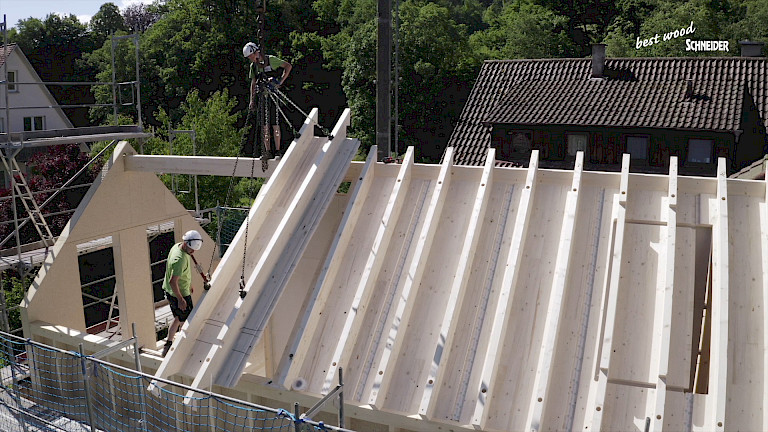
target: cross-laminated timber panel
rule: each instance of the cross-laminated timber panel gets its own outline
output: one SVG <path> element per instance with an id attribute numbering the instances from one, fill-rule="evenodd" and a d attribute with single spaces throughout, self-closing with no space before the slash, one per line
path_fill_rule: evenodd
<path id="1" fill-rule="evenodd" d="M 294 334 L 295 355 L 281 365 L 283 386 L 315 394 L 327 392 L 338 367 L 344 367 L 347 402 L 383 413 L 422 419 L 423 424 L 485 430 L 700 430 L 743 424 L 760 429 L 765 421 L 760 409 L 766 402 L 762 373 L 753 381 L 732 382 L 732 361 L 754 370 L 765 368 L 765 322 L 760 308 L 734 318 L 733 308 L 765 303 L 763 291 L 765 261 L 765 186 L 762 182 L 679 177 L 674 165 L 668 175 L 631 174 L 628 157 L 620 173 L 582 172 L 577 161 L 574 171 L 539 170 L 535 153 L 527 169 L 453 166 L 449 156 L 442 165 L 393 167 L 379 164 L 367 169 L 359 181 L 373 196 L 351 196 L 347 211 L 356 211 L 337 228 L 349 241 L 337 243 L 327 259 L 348 273 L 317 281 L 317 301 L 304 311 L 307 321 Z M 365 283 L 365 258 L 383 262 Z M 388 226 L 394 231 L 386 249 L 375 245 Z M 750 355 L 744 359 L 727 353 L 740 343 Z M 709 286 L 718 291 L 706 305 L 699 297 Z M 393 205 L 405 188 L 410 187 L 396 217 Z M 727 288 L 735 282 L 751 286 L 747 293 Z M 694 381 L 709 381 L 709 393 L 694 388 Z M 713 349 L 700 353 L 698 348 L 704 338 Z M 717 368 L 697 368 L 697 363 L 718 362 Z M 715 318 L 708 332 L 705 322 L 710 313 Z M 727 401 L 740 399 L 745 408 Z"/>
<path id="2" fill-rule="evenodd" d="M 294 269 L 330 202 L 358 146 L 358 140 L 346 139 L 346 129 L 349 124 L 349 110 L 346 109 L 330 137 L 314 137 L 310 118 L 305 124 L 300 138 L 292 144 L 285 156 L 258 196 L 244 224 L 236 235 L 222 260 L 225 264 L 219 266 L 212 276 L 211 288 L 185 325 L 158 371 L 157 376 L 166 377 L 178 373 L 193 377 L 193 386 L 208 386 L 211 382 L 232 387 L 239 379 L 246 366 L 256 344 L 264 333 L 266 325 Z"/>
<path id="3" fill-rule="evenodd" d="M 675 158 L 668 175 L 633 174 L 627 157 L 620 173 L 581 171 L 578 158 L 572 171 L 540 170 L 535 151 L 527 168 L 496 168 L 490 153 L 486 167 L 454 166 L 449 149 L 441 165 L 416 164 L 410 151 L 401 165 L 375 163 L 375 148 L 364 165 L 356 166 L 350 192 L 333 197 L 337 211 L 322 215 L 322 225 L 331 229 L 311 252 L 316 265 L 291 268 L 292 287 L 276 299 L 278 310 L 295 310 L 270 320 L 285 336 L 254 347 L 249 361 L 272 355 L 273 370 L 247 370 L 263 376 L 263 385 L 319 396 L 333 388 L 339 366 L 344 369 L 347 414 L 412 430 L 452 429 L 497 431 L 520 430 L 658 430 L 765 429 L 767 336 L 765 315 L 768 226 L 765 182 L 677 176 Z"/>

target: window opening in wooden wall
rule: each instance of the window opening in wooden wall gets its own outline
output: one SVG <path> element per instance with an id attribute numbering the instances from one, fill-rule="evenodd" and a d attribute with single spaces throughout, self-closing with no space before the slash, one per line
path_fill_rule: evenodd
<path id="1" fill-rule="evenodd" d="M 116 282 L 113 247 L 107 247 L 84 253 L 78 256 L 78 260 L 84 315 L 88 333 L 95 334 L 113 330 L 117 333 L 119 314 L 118 301 L 115 289 Z"/>

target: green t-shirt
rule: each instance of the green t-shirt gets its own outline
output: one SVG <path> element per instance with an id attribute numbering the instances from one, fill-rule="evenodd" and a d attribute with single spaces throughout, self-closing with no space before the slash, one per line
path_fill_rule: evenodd
<path id="1" fill-rule="evenodd" d="M 167 258 L 165 277 L 163 283 L 163 289 L 172 295 L 175 295 L 170 284 L 170 280 L 172 276 L 179 276 L 178 283 L 182 296 L 186 297 L 191 294 L 190 289 L 192 272 L 191 271 L 190 256 L 182 250 L 181 243 L 176 243 L 171 249 Z"/>
<path id="2" fill-rule="evenodd" d="M 268 63 L 266 70 L 261 68 L 255 63 L 251 62 L 249 72 L 249 79 L 253 79 L 255 75 L 254 70 L 254 66 L 257 68 L 259 73 L 264 72 L 271 72 L 279 68 L 284 62 L 283 60 L 274 56 L 267 55 Z"/>

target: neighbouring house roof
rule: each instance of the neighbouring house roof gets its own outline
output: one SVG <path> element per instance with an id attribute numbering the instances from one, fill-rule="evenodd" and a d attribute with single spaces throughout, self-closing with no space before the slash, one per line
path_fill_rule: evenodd
<path id="1" fill-rule="evenodd" d="M 32 82 L 42 82 L 42 80 L 34 67 L 29 61 L 23 51 L 16 43 L 7 45 L 8 49 L 6 55 L 6 49 L 4 49 L 4 45 L 0 44 L 0 69 L 4 65 L 6 60 L 15 52 L 18 56 L 21 64 L 28 70 L 32 77 Z M 57 114 L 68 128 L 74 127 L 69 118 L 58 105 L 59 103 L 46 86 L 43 85 L 38 87 L 41 89 L 46 100 L 39 103 L 43 106 L 50 106 Z M 0 71 L 0 80 L 4 79 L 2 68 Z M 11 105 L 13 108 L 13 101 Z"/>
<path id="2" fill-rule="evenodd" d="M 768 59 L 743 57 L 709 58 L 606 58 L 604 79 L 591 78 L 591 59 L 546 59 L 490 61 L 485 62 L 449 142 L 456 150 L 456 163 L 478 165 L 483 163 L 490 140 L 490 124 L 557 125 L 680 129 L 734 132 L 740 128 L 741 116 L 745 95 L 749 95 L 757 108 L 762 122 L 768 128 Z"/>
<path id="3" fill-rule="evenodd" d="M 5 62 L 6 58 L 12 53 L 17 46 L 17 44 L 8 44 L 7 49 L 0 49 L 0 66 L 2 66 Z"/>

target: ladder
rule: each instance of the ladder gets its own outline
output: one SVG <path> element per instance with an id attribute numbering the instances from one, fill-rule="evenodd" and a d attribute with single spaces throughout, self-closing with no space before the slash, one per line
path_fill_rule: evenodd
<path id="1" fill-rule="evenodd" d="M 54 237 L 34 197 L 15 157 L 7 157 L 4 155 L 0 155 L 0 159 L 2 159 L 5 170 L 10 173 L 14 191 L 18 194 L 23 205 L 36 230 L 46 247 L 54 245 Z"/>

